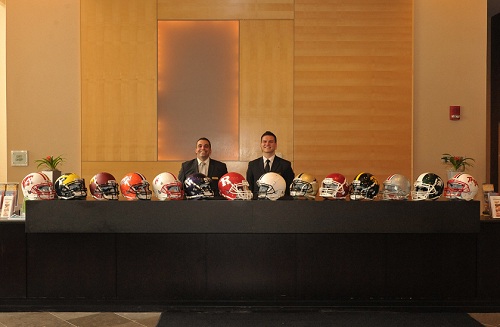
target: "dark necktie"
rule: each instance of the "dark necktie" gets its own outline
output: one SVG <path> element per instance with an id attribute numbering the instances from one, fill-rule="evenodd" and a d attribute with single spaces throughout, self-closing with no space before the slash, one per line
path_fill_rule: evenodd
<path id="1" fill-rule="evenodd" d="M 271 168 L 270 170 L 270 161 L 268 158 L 266 161 L 265 170 L 266 172 L 270 172 Z"/>

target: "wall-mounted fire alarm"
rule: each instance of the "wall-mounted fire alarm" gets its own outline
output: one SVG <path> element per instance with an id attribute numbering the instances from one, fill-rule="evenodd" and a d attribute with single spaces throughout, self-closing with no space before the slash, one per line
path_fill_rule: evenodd
<path id="1" fill-rule="evenodd" d="M 450 115 L 449 113 L 450 120 L 460 120 L 460 106 L 450 106 Z"/>

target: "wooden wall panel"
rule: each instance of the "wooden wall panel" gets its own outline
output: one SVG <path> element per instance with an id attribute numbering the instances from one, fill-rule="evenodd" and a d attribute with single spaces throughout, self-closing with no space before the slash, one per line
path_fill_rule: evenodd
<path id="1" fill-rule="evenodd" d="M 321 181 L 328 173 L 341 172 L 351 180 L 360 172 L 367 171 L 375 175 L 381 182 L 392 173 L 401 173 L 411 178 L 412 148 L 412 0 L 382 0 L 378 1 L 358 0 L 315 1 L 296 0 L 295 4 L 294 119 L 294 172 L 311 172 Z"/>
<path id="2" fill-rule="evenodd" d="M 274 132 L 278 139 L 278 151 L 289 160 L 293 160 L 293 20 L 251 20 L 249 21 L 241 21 L 240 26 L 240 160 L 249 161 L 261 155 L 260 146 L 260 136 L 267 130 Z"/>
<path id="3" fill-rule="evenodd" d="M 156 0 L 81 0 L 81 45 L 82 89 L 82 161 L 129 161 L 156 160 L 157 146 L 156 94 L 157 84 L 157 37 Z"/>
<path id="4" fill-rule="evenodd" d="M 248 19 L 292 19 L 294 14 L 294 0 L 220 0 L 216 1 L 198 0 L 158 0 L 158 19 L 163 20 L 173 19 L 181 20 L 186 19 L 201 20 Z"/>
<path id="5" fill-rule="evenodd" d="M 260 155 L 259 140 L 264 130 L 271 130 L 278 135 L 278 152 L 293 162 L 295 172 L 311 172 L 320 180 L 328 173 L 339 171 L 351 179 L 360 171 L 370 171 L 382 180 L 391 173 L 402 173 L 411 178 L 412 146 L 412 0 L 283 0 L 191 1 L 167 0 L 82 0 L 82 174 L 88 179 L 99 171 L 110 171 L 118 178 L 130 171 L 139 170 L 151 179 L 161 171 L 179 172 L 180 162 L 157 162 L 156 107 L 156 19 L 240 19 L 240 161 L 228 162 L 228 169 L 245 174 L 246 163 Z"/>
<path id="6" fill-rule="evenodd" d="M 249 161 L 261 155 L 260 144 L 260 137 L 267 130 L 273 131 L 278 139 L 278 150 L 287 160 L 293 160 L 293 20 L 246 20 L 240 22 L 240 161 Z"/>

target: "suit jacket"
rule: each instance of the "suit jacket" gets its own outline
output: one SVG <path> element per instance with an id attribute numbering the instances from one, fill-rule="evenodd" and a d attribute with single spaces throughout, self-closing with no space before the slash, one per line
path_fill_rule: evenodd
<path id="1" fill-rule="evenodd" d="M 264 162 L 262 157 L 261 157 L 249 162 L 247 171 L 246 176 L 249 186 L 252 191 L 254 195 L 254 199 L 256 199 L 258 194 L 259 187 L 257 185 L 257 181 L 262 175 L 266 173 L 264 167 Z M 286 185 L 285 195 L 289 195 L 290 191 L 290 186 L 295 176 L 293 170 L 291 166 L 291 162 L 281 158 L 276 155 L 271 166 L 271 171 L 279 174 L 285 179 Z"/>
<path id="2" fill-rule="evenodd" d="M 222 176 L 228 172 L 226 164 L 222 162 L 210 158 L 208 170 L 208 177 L 212 180 L 210 185 L 213 192 L 216 197 L 220 196 L 219 195 L 218 184 L 219 180 Z M 199 172 L 198 167 L 198 162 L 196 158 L 182 163 L 178 178 L 182 184 L 189 175 Z"/>

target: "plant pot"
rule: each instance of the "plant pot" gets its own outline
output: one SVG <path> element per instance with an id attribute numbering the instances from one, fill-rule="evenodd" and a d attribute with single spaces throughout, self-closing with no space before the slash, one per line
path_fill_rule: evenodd
<path id="1" fill-rule="evenodd" d="M 54 184 L 55 182 L 61 175 L 62 174 L 60 170 L 43 170 L 42 173 L 46 175 L 52 182 Z"/>
<path id="2" fill-rule="evenodd" d="M 447 170 L 447 180 L 443 182 L 445 182 L 445 183 L 452 178 L 454 178 L 452 177 L 458 173 L 462 173 L 463 171 Z"/>

